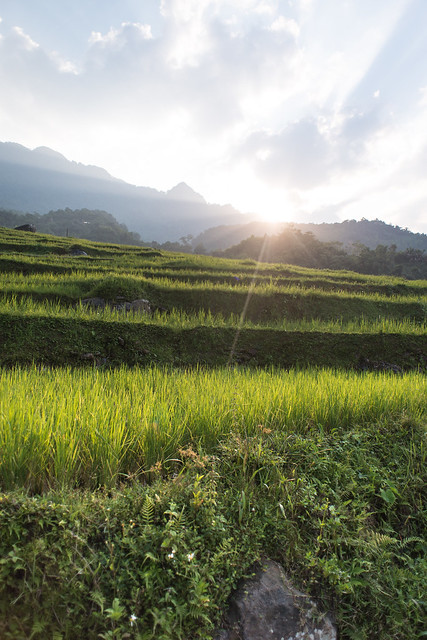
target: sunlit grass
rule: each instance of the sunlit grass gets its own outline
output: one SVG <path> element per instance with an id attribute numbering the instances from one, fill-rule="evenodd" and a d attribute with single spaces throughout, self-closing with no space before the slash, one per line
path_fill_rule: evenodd
<path id="1" fill-rule="evenodd" d="M 427 389 L 425 376 L 414 372 L 398 376 L 375 373 L 361 374 L 328 370 L 292 371 L 247 371 L 229 369 L 180 371 L 154 369 L 123 369 L 112 371 L 58 369 L 46 371 L 32 367 L 0 372 L 0 482 L 2 487 L 23 486 L 39 490 L 51 486 L 89 486 L 108 485 L 147 470 L 158 461 L 179 458 L 179 448 L 190 444 L 212 451 L 228 434 L 254 435 L 262 426 L 286 437 L 291 433 L 306 433 L 312 429 L 326 431 L 378 423 L 395 415 L 406 414 L 417 420 L 425 418 Z"/>
<path id="2" fill-rule="evenodd" d="M 242 321 L 238 314 L 222 315 L 202 310 L 192 313 L 177 309 L 173 309 L 169 312 L 156 311 L 151 315 L 139 313 L 127 312 L 107 306 L 101 310 L 78 303 L 74 306 L 67 306 L 58 302 L 46 300 L 41 301 L 27 297 L 13 296 L 0 298 L 0 313 L 28 317 L 65 318 L 86 321 L 99 321 L 164 326 L 176 329 L 191 329 L 197 327 L 261 329 L 271 329 L 283 331 L 317 332 L 324 333 L 365 333 L 374 334 L 383 333 L 423 335 L 427 332 L 427 322 L 417 323 L 408 318 L 398 319 L 386 317 L 368 318 L 360 317 L 345 321 L 341 318 L 328 321 L 315 318 L 311 319 L 303 318 L 296 320 L 285 318 L 277 321 L 271 320 L 267 322 L 253 322 L 247 319 Z"/>
<path id="3" fill-rule="evenodd" d="M 340 288 L 340 281 L 335 281 L 331 289 L 331 280 L 323 290 L 321 281 L 317 280 L 312 287 L 309 280 L 305 281 L 303 286 L 293 281 L 275 280 L 271 278 L 240 281 L 239 279 L 233 280 L 228 273 L 228 280 L 203 280 L 173 276 L 168 270 L 165 275 L 149 273 L 131 274 L 108 270 L 97 272 L 80 270 L 70 273 L 31 273 L 27 275 L 17 272 L 3 273 L 0 285 L 0 294 L 33 294 L 73 298 L 77 299 L 91 294 L 91 290 L 101 286 L 106 281 L 117 281 L 118 295 L 120 295 L 119 285 L 135 288 L 164 291 L 201 291 L 246 293 L 250 290 L 253 294 L 264 295 L 273 295 L 282 294 L 304 298 L 310 296 L 330 298 L 338 296 L 344 300 L 359 298 L 371 302 L 393 301 L 399 303 L 416 303 L 424 301 L 423 290 L 414 288 L 404 294 L 391 294 L 387 291 L 364 290 Z"/>

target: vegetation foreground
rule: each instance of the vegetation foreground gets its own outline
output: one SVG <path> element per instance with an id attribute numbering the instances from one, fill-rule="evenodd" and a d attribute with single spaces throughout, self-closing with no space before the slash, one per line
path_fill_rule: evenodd
<path id="1" fill-rule="evenodd" d="M 347 272 L 323 272 L 289 267 L 146 252 L 138 248 L 88 243 L 81 246 L 89 256 L 70 257 L 71 240 L 0 230 L 1 298 L 0 451 L 0 638 L 182 640 L 211 637 L 240 578 L 251 574 L 254 564 L 266 555 L 282 563 L 297 586 L 316 597 L 334 614 L 341 639 L 410 640 L 425 636 L 426 544 L 426 389 L 425 281 L 367 277 Z M 100 294 L 109 302 L 121 297 L 148 297 L 157 309 L 151 316 L 127 316 L 108 306 L 100 311 L 83 307 L 81 299 Z M 367 367 L 356 366 L 360 356 Z"/>

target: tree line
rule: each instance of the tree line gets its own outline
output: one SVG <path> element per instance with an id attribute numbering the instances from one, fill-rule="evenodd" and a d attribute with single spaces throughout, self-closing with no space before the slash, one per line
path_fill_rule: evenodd
<path id="1" fill-rule="evenodd" d="M 341 242 L 321 242 L 310 232 L 304 233 L 297 229 L 288 228 L 276 235 L 260 237 L 252 236 L 236 245 L 222 251 L 212 251 L 212 256 L 243 259 L 249 258 L 265 262 L 276 262 L 293 264 L 305 267 L 324 269 L 342 269 L 351 270 L 365 274 L 401 276 L 410 279 L 420 279 L 427 278 L 427 256 L 423 250 L 410 248 L 401 251 L 397 250 L 396 245 L 387 246 L 379 244 L 375 249 L 371 249 L 360 243 L 354 244 L 347 248 Z"/>
<path id="2" fill-rule="evenodd" d="M 193 235 L 182 236 L 179 241 L 168 241 L 164 243 L 142 241 L 139 234 L 128 230 L 126 225 L 119 223 L 114 216 L 104 211 L 84 209 L 74 210 L 67 208 L 49 212 L 48 214 L 28 213 L 0 209 L 0 225 L 11 228 L 25 224 L 34 225 L 39 232 L 60 236 L 65 236 L 96 241 L 152 247 L 160 250 L 211 255 L 217 257 L 240 259 L 251 259 L 267 262 L 285 263 L 312 268 L 339 270 L 343 269 L 350 270 L 365 274 L 402 276 L 409 279 L 427 279 L 427 255 L 423 249 L 408 248 L 399 251 L 394 243 L 389 246 L 379 244 L 373 249 L 359 243 L 347 245 L 337 241 L 329 242 L 319 241 L 311 231 L 303 232 L 299 229 L 289 226 L 276 235 L 257 236 L 253 235 L 226 249 L 208 252 L 201 243 L 195 244 Z"/>
<path id="3" fill-rule="evenodd" d="M 118 222 L 114 216 L 104 211 L 84 209 L 74 210 L 67 208 L 48 212 L 47 214 L 29 213 L 24 213 L 2 209 L 0 209 L 0 226 L 12 228 L 25 224 L 35 225 L 37 232 L 60 236 L 67 236 L 75 238 L 104 242 L 110 242 L 119 244 L 142 245 L 139 233 L 129 231 L 125 225 Z"/>

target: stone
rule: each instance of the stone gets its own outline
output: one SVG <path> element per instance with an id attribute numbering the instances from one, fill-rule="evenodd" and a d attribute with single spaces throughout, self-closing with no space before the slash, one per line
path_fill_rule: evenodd
<path id="1" fill-rule="evenodd" d="M 36 232 L 36 228 L 34 225 L 30 224 L 24 224 L 14 228 L 14 230 L 17 230 L 29 232 Z"/>
<path id="2" fill-rule="evenodd" d="M 130 303 L 126 301 L 120 302 L 119 299 L 115 299 L 117 300 L 111 305 L 111 308 L 116 310 L 119 311 L 129 312 L 131 309 L 131 303 Z"/>
<path id="3" fill-rule="evenodd" d="M 132 301 L 130 307 L 130 311 L 131 311 L 135 313 L 141 312 L 139 313 L 151 314 L 152 310 L 151 305 L 149 301 L 145 299 L 139 299 Z"/>
<path id="4" fill-rule="evenodd" d="M 84 353 L 80 355 L 80 356 L 82 360 L 95 361 L 95 357 L 93 353 L 91 353 L 87 352 L 89 353 Z"/>
<path id="5" fill-rule="evenodd" d="M 389 363 L 384 361 L 372 361 L 365 357 L 360 356 L 356 368 L 363 371 L 390 371 L 394 373 L 399 374 L 403 373 L 403 370 L 400 366 L 393 363 Z"/>
<path id="6" fill-rule="evenodd" d="M 106 304 L 104 299 L 102 298 L 97 297 L 93 297 L 91 298 L 87 298 L 82 300 L 82 305 L 91 306 L 89 307 L 98 308 L 105 308 Z"/>
<path id="7" fill-rule="evenodd" d="M 256 571 L 254 577 L 243 582 L 231 599 L 229 609 L 225 617 L 223 627 L 217 631 L 216 640 L 337 640 L 337 631 L 329 615 L 320 613 L 315 603 L 312 599 L 295 588 L 280 565 L 267 559 Z"/>

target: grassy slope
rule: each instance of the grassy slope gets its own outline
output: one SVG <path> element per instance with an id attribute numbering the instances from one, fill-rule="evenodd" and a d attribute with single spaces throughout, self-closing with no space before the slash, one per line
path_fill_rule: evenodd
<path id="1" fill-rule="evenodd" d="M 87 251 L 88 257 L 73 258 L 67 253 L 73 245 L 73 240 L 1 230 L 0 237 L 3 300 L 0 304 L 0 327 L 3 338 L 0 364 L 40 362 L 46 365 L 82 364 L 82 355 L 93 353 L 98 362 L 110 366 L 125 364 L 223 365 L 231 362 L 256 366 L 275 364 L 287 367 L 313 364 L 340 367 L 356 367 L 360 358 L 391 363 L 405 368 L 425 367 L 426 337 L 404 329 L 390 333 L 379 328 L 366 332 L 334 331 L 333 335 L 321 326 L 309 332 L 298 330 L 298 322 L 326 323 L 330 322 L 377 324 L 383 319 L 417 327 L 425 327 L 427 283 L 380 277 L 366 277 L 348 272 L 328 272 L 278 265 L 257 265 L 251 261 L 216 260 L 211 258 L 160 253 L 133 247 L 123 247 L 81 241 L 78 245 Z M 122 295 L 131 300 L 142 296 L 167 313 L 199 314 L 193 327 L 180 328 L 166 322 L 130 321 L 126 318 L 94 317 L 90 319 L 43 310 L 43 301 L 49 300 L 69 309 L 81 299 L 98 295 L 110 300 Z M 225 318 L 236 318 L 226 326 L 210 326 L 202 320 L 203 314 L 221 314 Z M 22 305 L 26 301 L 40 304 L 37 311 L 25 311 Z M 279 327 L 285 321 L 294 325 L 291 332 Z M 14 301 L 21 301 L 21 308 L 13 312 Z M 245 322 L 236 333 L 243 310 Z M 256 323 L 256 328 L 248 326 L 249 322 Z"/>
<path id="2" fill-rule="evenodd" d="M 165 640 L 209 638 L 236 583 L 264 553 L 282 562 L 300 587 L 321 598 L 335 615 L 343 640 L 414 640 L 424 631 L 422 610 L 427 571 L 425 548 L 426 427 L 425 376 L 417 370 L 403 375 L 340 373 L 317 370 L 259 373 L 259 366 L 353 368 L 361 357 L 394 363 L 406 369 L 424 369 L 427 343 L 424 333 L 427 283 L 271 265 L 168 254 L 80 241 L 89 256 L 75 259 L 68 255 L 72 240 L 0 230 L 0 264 L 3 299 L 0 303 L 1 364 L 7 365 L 2 373 L 0 535 L 0 638 L 126 639 Z M 171 323 L 81 316 L 69 306 L 87 295 L 146 297 L 169 312 Z M 370 329 L 365 333 L 295 330 L 303 319 L 353 318 L 357 314 Z M 180 328 L 174 309 L 190 314 L 199 309 L 238 315 L 228 326 L 213 326 L 212 320 L 200 314 L 192 327 Z M 237 330 L 241 311 L 251 290 L 248 314 L 258 325 Z M 394 317 L 399 329 L 393 334 L 383 331 L 377 316 Z M 178 365 L 184 371 L 159 374 L 156 365 Z M 85 371 L 50 370 L 49 365 L 83 366 Z M 292 332 L 278 328 L 284 316 L 294 323 Z M 121 364 L 151 366 L 142 370 L 113 369 Z M 229 363 L 248 367 L 216 371 L 217 366 Z M 142 402 L 138 385 L 154 392 Z M 142 375 L 153 376 L 152 386 L 137 382 Z M 62 313 L 43 304 L 46 298 L 56 302 Z M 209 379 L 226 378 L 211 391 Z M 44 367 L 11 368 L 33 362 Z M 189 375 L 185 367 L 203 364 Z"/>

